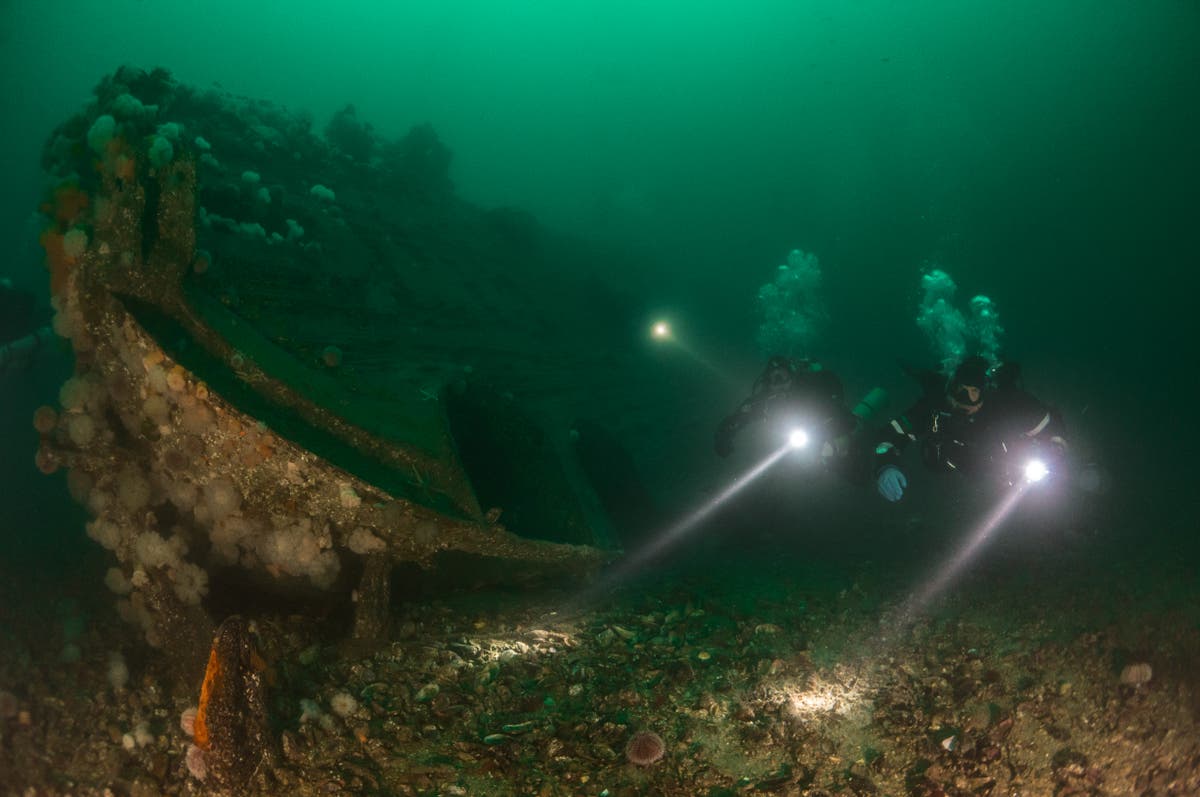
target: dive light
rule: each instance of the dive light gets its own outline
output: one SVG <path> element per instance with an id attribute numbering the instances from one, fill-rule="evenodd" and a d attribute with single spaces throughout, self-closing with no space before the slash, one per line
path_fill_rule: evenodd
<path id="1" fill-rule="evenodd" d="M 789 447 L 793 449 L 800 449 L 806 447 L 809 442 L 809 435 L 807 431 L 800 427 L 793 427 L 789 432 L 787 440 Z"/>
<path id="2" fill-rule="evenodd" d="M 1030 484 L 1040 482 L 1046 478 L 1050 473 L 1050 469 L 1044 461 L 1038 458 L 1031 458 L 1024 463 L 1023 474 L 1026 482 Z"/>

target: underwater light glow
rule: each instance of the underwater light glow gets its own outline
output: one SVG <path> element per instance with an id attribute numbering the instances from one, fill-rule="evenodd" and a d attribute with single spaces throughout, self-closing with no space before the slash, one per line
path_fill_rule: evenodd
<path id="1" fill-rule="evenodd" d="M 789 432 L 788 439 L 788 443 L 791 448 L 796 449 L 804 448 L 809 443 L 809 436 L 806 430 L 802 428 L 796 427 Z"/>
<path id="2" fill-rule="evenodd" d="M 838 707 L 839 701 L 832 693 L 826 690 L 814 690 L 810 691 L 797 692 L 790 697 L 790 706 L 794 714 L 800 717 L 823 713 L 831 713 Z"/>
<path id="3" fill-rule="evenodd" d="M 873 680 L 859 667 L 848 667 L 838 666 L 834 671 L 823 674 L 814 674 L 806 683 L 784 682 L 768 689 L 782 697 L 785 710 L 796 721 L 811 721 L 823 719 L 832 714 L 845 717 L 860 712 L 870 704 L 865 695 L 869 692 Z"/>
<path id="4" fill-rule="evenodd" d="M 1025 464 L 1023 472 L 1027 482 L 1034 483 L 1042 481 L 1050 472 L 1046 463 L 1039 459 L 1031 459 Z"/>
<path id="5" fill-rule="evenodd" d="M 530 629 L 520 629 L 515 633 L 507 635 L 463 636 L 460 641 L 452 643 L 451 647 L 460 653 L 464 652 L 477 662 L 484 663 L 507 660 L 515 657 L 528 658 L 546 654 L 553 654 L 562 650 L 575 647 L 578 643 L 572 631 L 549 628 L 534 628 Z M 547 619 L 558 621 L 557 612 L 551 612 Z"/>
<path id="6" fill-rule="evenodd" d="M 678 336 L 677 331 L 667 319 L 660 319 L 653 322 L 650 326 L 650 337 L 655 343 L 670 344 L 670 349 L 681 352 L 686 355 L 695 363 L 699 365 L 726 384 L 741 387 L 739 383 L 728 375 L 723 369 L 718 367 L 710 358 L 702 354 L 685 340 Z"/>

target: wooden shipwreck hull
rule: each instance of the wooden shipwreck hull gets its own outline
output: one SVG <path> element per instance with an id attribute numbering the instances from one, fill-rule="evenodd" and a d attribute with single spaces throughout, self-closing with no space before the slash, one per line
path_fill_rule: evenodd
<path id="1" fill-rule="evenodd" d="M 47 471 L 66 467 L 71 493 L 91 510 L 87 533 L 116 556 L 107 578 L 129 619 L 142 625 L 151 644 L 200 651 L 211 637 L 212 619 L 206 608 L 219 571 L 238 571 L 250 582 L 284 591 L 357 596 L 357 636 L 378 635 L 386 618 L 389 574 L 398 563 L 433 564 L 441 551 L 503 561 L 514 571 L 578 571 L 607 559 L 605 532 L 579 479 L 555 446 L 540 445 L 535 414 L 464 375 L 451 379 L 436 373 L 396 400 L 341 377 L 341 350 L 332 347 L 313 363 L 285 346 L 287 337 L 253 323 L 245 302 L 202 287 L 217 262 L 253 261 L 257 250 L 285 263 L 288 250 L 252 230 L 248 244 L 200 206 L 204 139 L 190 130 L 162 157 L 164 98 L 156 114 L 127 112 L 133 86 L 156 85 L 145 73 L 126 73 L 101 87 L 98 102 L 50 145 L 78 169 L 63 178 L 43 209 L 50 222 L 42 237 L 51 276 L 56 331 L 72 343 L 78 367 L 61 391 L 61 408 L 43 408 L 35 420 L 44 437 L 38 463 Z M 468 473 L 465 450 L 509 451 L 508 463 L 476 456 L 483 466 L 506 470 L 500 483 L 518 483 L 513 498 L 525 528 L 511 530 L 502 491 L 491 490 L 483 506 L 475 485 L 495 478 L 495 472 Z M 213 184 L 237 184 L 228 167 L 214 173 Z M 356 421 L 372 414 L 389 416 L 373 430 Z M 310 242 L 304 256 L 322 256 Z M 160 85 L 179 88 L 159 75 Z"/>

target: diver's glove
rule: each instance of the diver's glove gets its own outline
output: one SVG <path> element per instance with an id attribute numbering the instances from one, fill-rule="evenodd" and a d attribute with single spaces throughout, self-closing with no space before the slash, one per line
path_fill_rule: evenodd
<path id="1" fill-rule="evenodd" d="M 877 487 L 880 494 L 890 502 L 895 502 L 900 500 L 907 485 L 907 479 L 899 468 L 889 465 L 880 472 L 877 479 Z"/>

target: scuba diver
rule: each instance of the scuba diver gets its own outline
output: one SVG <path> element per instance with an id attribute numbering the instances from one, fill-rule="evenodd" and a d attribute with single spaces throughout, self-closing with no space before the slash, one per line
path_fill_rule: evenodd
<path id="1" fill-rule="evenodd" d="M 990 369 L 986 359 L 975 355 L 961 362 L 946 383 L 935 373 L 912 374 L 923 384 L 925 395 L 883 429 L 874 453 L 874 469 L 878 492 L 890 502 L 900 501 L 909 482 L 900 466 L 903 450 L 912 442 L 918 442 L 925 465 L 937 471 L 960 471 L 972 474 L 994 469 L 1011 485 L 1022 477 L 1034 482 L 1063 467 L 1067 446 L 1062 418 L 1055 411 L 1019 387 L 1019 366 L 1010 362 Z M 1018 472 L 1027 465 L 1034 470 Z"/>
<path id="2" fill-rule="evenodd" d="M 778 424 L 779 440 L 798 433 L 803 435 L 802 445 L 812 444 L 817 450 L 824 466 L 852 480 L 864 476 L 864 457 L 857 455 L 863 448 L 855 444 L 857 432 L 861 431 L 865 422 L 887 403 L 886 393 L 878 388 L 874 389 L 852 410 L 846 407 L 842 382 L 835 373 L 813 360 L 776 356 L 770 358 L 765 369 L 754 383 L 750 395 L 719 424 L 715 437 L 715 452 L 724 459 L 732 453 L 734 438 L 746 426 L 756 423 Z"/>
<path id="3" fill-rule="evenodd" d="M 39 326 L 42 314 L 36 304 L 36 297 L 30 292 L 16 288 L 8 278 L 0 278 L 0 373 L 29 365 L 40 351 L 49 349 L 54 337 L 52 329 L 48 326 Z"/>

